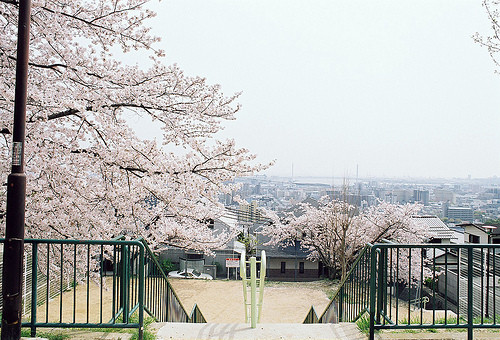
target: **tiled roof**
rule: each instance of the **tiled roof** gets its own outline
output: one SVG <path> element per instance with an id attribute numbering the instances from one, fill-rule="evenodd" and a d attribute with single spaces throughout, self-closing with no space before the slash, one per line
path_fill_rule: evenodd
<path id="1" fill-rule="evenodd" d="M 439 218 L 435 216 L 414 216 L 413 218 L 416 223 L 421 226 L 427 228 L 433 235 L 432 237 L 436 239 L 450 239 L 454 238 L 454 232 L 443 222 Z"/>

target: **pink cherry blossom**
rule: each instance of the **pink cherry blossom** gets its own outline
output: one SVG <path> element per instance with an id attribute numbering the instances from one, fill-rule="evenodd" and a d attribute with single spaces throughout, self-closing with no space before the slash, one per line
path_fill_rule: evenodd
<path id="1" fill-rule="evenodd" d="M 175 65 L 166 66 L 164 52 L 154 47 L 160 38 L 151 35 L 145 21 L 156 14 L 145 8 L 145 0 L 32 0 L 30 58 L 25 155 L 27 180 L 26 223 L 27 237 L 46 238 L 106 239 L 125 233 L 130 238 L 143 236 L 154 246 L 165 244 L 207 251 L 218 248 L 232 236 L 231 230 L 215 235 L 203 221 L 222 215 L 223 206 L 218 203 L 218 195 L 235 189 L 232 180 L 237 177 L 251 174 L 268 166 L 254 163 L 255 156 L 245 149 L 237 148 L 233 140 L 220 140 L 217 136 L 225 121 L 234 119 L 240 107 L 236 102 L 239 94 L 225 96 L 218 85 L 209 84 L 204 78 L 186 75 Z M 15 1 L 0 0 L 0 24 L 2 32 L 0 42 L 0 130 L 3 137 L 0 141 L 1 173 L 5 181 L 10 170 L 10 159 L 15 73 L 18 7 Z M 127 118 L 132 116 L 159 124 L 163 135 L 160 141 L 140 139 Z M 150 57 L 146 65 L 125 65 L 115 58 L 112 51 L 118 49 L 125 53 L 137 50 Z M 2 185 L 0 204 L 0 220 L 4 220 L 6 187 Z"/>
<path id="2" fill-rule="evenodd" d="M 302 212 L 296 216 L 292 213 L 281 219 L 276 215 L 268 215 L 276 222 L 264 230 L 264 234 L 271 237 L 270 244 L 290 245 L 297 240 L 308 254 L 310 260 L 321 261 L 329 270 L 330 277 L 336 277 L 338 272 L 344 277 L 362 248 L 368 243 L 374 244 L 385 239 L 403 243 L 420 243 L 428 234 L 414 223 L 411 217 L 418 212 L 420 206 L 415 204 L 397 205 L 384 202 L 361 211 L 356 207 L 342 200 L 332 200 L 328 197 L 324 197 L 317 208 L 306 203 L 301 206 Z M 421 260 L 419 256 L 414 256 L 412 261 Z M 414 267 L 415 271 L 418 263 Z"/>

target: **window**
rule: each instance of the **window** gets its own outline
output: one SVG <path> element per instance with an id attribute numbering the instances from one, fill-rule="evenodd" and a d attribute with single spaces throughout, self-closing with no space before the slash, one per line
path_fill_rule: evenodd
<path id="1" fill-rule="evenodd" d="M 203 260 L 204 255 L 203 254 L 187 253 L 186 256 L 187 259 L 192 260 Z"/>
<path id="2" fill-rule="evenodd" d="M 476 243 L 476 244 L 480 243 L 480 237 L 476 235 L 469 234 L 469 243 Z"/>
<path id="3" fill-rule="evenodd" d="M 303 274 L 304 272 L 304 262 L 299 262 L 299 273 Z"/>
<path id="4" fill-rule="evenodd" d="M 281 273 L 285 273 L 286 271 L 286 262 L 281 262 Z"/>

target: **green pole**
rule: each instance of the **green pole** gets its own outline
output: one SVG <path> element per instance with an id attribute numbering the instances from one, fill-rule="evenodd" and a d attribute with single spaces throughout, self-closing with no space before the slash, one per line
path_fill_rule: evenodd
<path id="1" fill-rule="evenodd" d="M 256 296 L 257 298 L 256 291 L 256 259 L 253 255 L 250 259 L 251 282 L 251 328 L 256 328 L 257 318 L 257 301 Z"/>
<path id="2" fill-rule="evenodd" d="M 467 325 L 467 331 L 468 335 L 466 339 L 471 340 L 473 339 L 473 249 L 470 245 L 467 250 L 468 250 L 468 254 L 467 259 L 468 263 L 467 272 L 468 281 L 467 279 L 468 290 L 467 297 L 468 302 Z M 456 277 L 460 278 L 460 272 L 459 270 Z M 457 316 L 457 323 L 459 322 Z"/>
<path id="3" fill-rule="evenodd" d="M 37 290 L 38 282 L 37 284 L 38 252 L 38 243 L 33 241 L 32 246 L 32 269 L 31 267 L 32 275 L 32 284 L 31 291 L 32 289 L 31 304 L 31 337 L 36 337 L 36 321 L 37 315 L 36 317 L 37 301 Z"/>
<path id="4" fill-rule="evenodd" d="M 374 340 L 374 334 L 375 326 L 374 328 L 375 320 L 376 296 L 376 274 L 377 254 L 378 250 L 377 246 L 373 246 L 371 250 L 371 254 L 370 275 L 370 308 L 369 312 L 370 318 L 370 326 L 369 339 Z"/>
<path id="5" fill-rule="evenodd" d="M 139 301 L 138 299 L 139 307 L 139 332 L 138 336 L 139 340 L 143 340 L 144 324 L 144 287 L 145 275 L 144 256 L 145 258 L 144 251 L 144 247 L 142 243 L 138 245 L 140 254 L 139 259 Z"/>
<path id="6" fill-rule="evenodd" d="M 263 297 L 265 280 L 267 263 L 266 256 L 266 254 L 264 250 L 262 250 L 261 255 L 261 259 L 260 264 L 261 262 L 260 272 L 259 287 L 258 314 L 258 318 L 257 322 L 260 323 L 261 315 L 262 315 Z"/>
<path id="7" fill-rule="evenodd" d="M 130 285 L 129 276 L 129 248 L 127 244 L 122 247 L 122 274 L 121 272 L 122 278 L 121 282 L 122 284 L 122 296 L 123 318 L 123 323 L 129 323 L 129 283 Z"/>

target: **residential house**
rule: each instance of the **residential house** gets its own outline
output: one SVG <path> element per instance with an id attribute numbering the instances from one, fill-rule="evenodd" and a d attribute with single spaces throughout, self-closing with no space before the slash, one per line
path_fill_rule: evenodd
<path id="1" fill-rule="evenodd" d="M 485 225 L 477 223 L 463 223 L 456 226 L 462 227 L 464 230 L 464 237 L 465 243 L 486 244 L 500 244 L 500 226 L 489 225 Z"/>
<path id="2" fill-rule="evenodd" d="M 427 241 L 429 243 L 450 244 L 455 239 L 454 232 L 443 222 L 437 216 L 425 215 L 423 216 L 413 216 L 412 220 L 416 222 L 417 225 L 427 229 L 429 233 L 429 237 Z"/>

